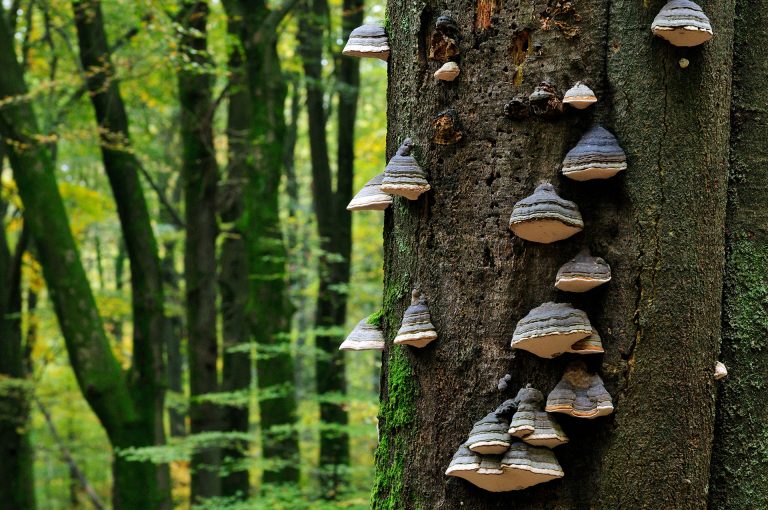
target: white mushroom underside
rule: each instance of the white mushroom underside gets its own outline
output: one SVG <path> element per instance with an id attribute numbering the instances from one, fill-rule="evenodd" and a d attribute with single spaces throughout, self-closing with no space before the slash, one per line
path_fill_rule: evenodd
<path id="1" fill-rule="evenodd" d="M 390 50 L 389 46 L 373 45 L 367 45 L 347 44 L 347 45 L 342 52 L 343 55 L 348 56 L 366 58 L 377 58 L 386 61 L 388 60 L 390 54 Z"/>
<path id="2" fill-rule="evenodd" d="M 347 351 L 377 350 L 380 351 L 384 349 L 384 343 L 376 341 L 349 341 L 345 340 L 340 346 L 338 350 Z"/>
<path id="3" fill-rule="evenodd" d="M 553 358 L 569 350 L 574 343 L 591 335 L 593 331 L 584 329 L 575 329 L 556 334 L 551 334 L 536 336 L 531 336 L 513 341 L 511 345 L 512 348 L 525 350 L 543 358 Z"/>
<path id="4" fill-rule="evenodd" d="M 555 284 L 555 287 L 562 291 L 579 293 L 588 291 L 610 281 L 610 277 L 604 279 L 577 277 L 572 277 L 570 278 L 558 278 Z"/>
<path id="5" fill-rule="evenodd" d="M 546 244 L 566 239 L 581 231 L 583 227 L 563 222 L 571 220 L 563 217 L 563 220 L 555 219 L 535 219 L 518 222 L 510 224 L 510 229 L 519 237 L 525 240 Z"/>
<path id="6" fill-rule="evenodd" d="M 591 410 L 583 411 L 574 409 L 570 406 L 565 405 L 559 406 L 547 406 L 545 410 L 551 413 L 561 413 L 569 415 L 573 417 L 591 419 L 612 414 L 614 410 L 613 404 L 602 404 Z"/>
<path id="7" fill-rule="evenodd" d="M 570 96 L 563 99 L 563 103 L 567 104 L 578 109 L 585 109 L 597 102 L 597 98 L 594 96 Z"/>
<path id="8" fill-rule="evenodd" d="M 427 331 L 423 332 L 398 335 L 394 340 L 394 344 L 399 344 L 410 345 L 416 347 L 423 347 L 437 339 L 437 333 L 434 331 Z"/>
<path id="9" fill-rule="evenodd" d="M 666 40 L 675 46 L 684 47 L 690 47 L 702 44 L 710 40 L 713 36 L 713 31 L 693 26 L 673 27 L 668 27 L 654 26 L 652 30 L 654 34 Z"/>
<path id="10" fill-rule="evenodd" d="M 354 199 L 347 205 L 347 210 L 351 211 L 372 210 L 384 210 L 389 207 L 392 201 L 390 196 L 382 194 L 383 195 L 378 195 L 367 198 L 359 199 Z"/>
<path id="11" fill-rule="evenodd" d="M 568 442 L 567 437 L 559 436 L 555 434 L 533 434 L 522 439 L 529 445 L 546 447 L 551 449 L 566 443 Z"/>
<path id="12" fill-rule="evenodd" d="M 446 475 L 460 477 L 485 490 L 492 492 L 503 492 L 523 489 L 563 477 L 563 471 L 537 468 L 526 466 L 516 466 L 510 467 L 506 466 L 501 470 L 490 470 L 484 469 L 467 471 L 455 469 L 446 471 Z"/>
<path id="13" fill-rule="evenodd" d="M 578 181 L 583 181 L 595 179 L 606 179 L 614 176 L 618 173 L 627 169 L 627 163 L 612 163 L 608 164 L 592 163 L 569 167 L 563 167 L 562 174 L 569 178 Z"/>
<path id="14" fill-rule="evenodd" d="M 484 455 L 502 454 L 509 449 L 511 442 L 495 441 L 481 441 L 470 445 L 469 444 L 469 449 L 474 452 Z"/>
<path id="15" fill-rule="evenodd" d="M 382 184 L 381 188 L 385 193 L 402 196 L 410 200 L 416 200 L 423 193 L 431 189 L 430 184 L 424 185 L 396 184 Z"/>

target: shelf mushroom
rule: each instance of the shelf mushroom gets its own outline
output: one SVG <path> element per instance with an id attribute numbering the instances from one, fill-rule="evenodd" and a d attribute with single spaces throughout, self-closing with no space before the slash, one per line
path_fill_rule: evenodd
<path id="1" fill-rule="evenodd" d="M 513 416 L 508 431 L 510 435 L 521 439 L 527 443 L 536 446 L 543 446 L 549 448 L 553 448 L 568 442 L 568 438 L 554 418 L 543 410 L 544 402 L 544 396 L 540 391 L 530 387 L 520 389 L 516 397 L 519 402 L 517 410 Z"/>
<path id="2" fill-rule="evenodd" d="M 462 478 L 482 489 L 492 492 L 503 492 L 524 489 L 531 486 L 564 477 L 564 473 L 552 451 L 548 449 L 531 446 L 521 442 L 515 442 L 502 457 L 496 456 L 481 455 L 473 452 L 465 444 L 461 445 L 453 457 L 445 474 L 451 476 Z"/>
<path id="3" fill-rule="evenodd" d="M 374 350 L 383 351 L 385 344 L 383 333 L 374 319 L 374 316 L 370 316 L 360 321 L 340 346 L 339 350 L 357 351 L 366 350 Z"/>
<path id="4" fill-rule="evenodd" d="M 581 110 L 585 109 L 597 102 L 597 98 L 593 90 L 584 83 L 579 81 L 565 93 L 564 97 L 562 102 L 574 108 Z"/>
<path id="5" fill-rule="evenodd" d="M 375 58 L 387 61 L 390 54 L 390 49 L 387 35 L 384 27 L 377 24 L 366 24 L 354 29 L 350 34 L 347 42 L 342 52 L 342 55 L 367 58 Z"/>
<path id="6" fill-rule="evenodd" d="M 412 293 L 412 299 L 411 304 L 406 310 L 404 314 L 401 326 L 394 340 L 394 344 L 403 344 L 421 348 L 427 345 L 437 339 L 437 333 L 431 322 L 431 315 L 426 300 L 419 290 L 414 289 Z"/>
<path id="7" fill-rule="evenodd" d="M 573 417 L 590 419 L 611 414 L 614 409 L 611 397 L 605 388 L 602 380 L 598 374 L 591 374 L 587 371 L 586 366 L 582 361 L 574 361 L 568 365 L 561 380 L 548 396 L 545 411 L 552 413 L 563 413 Z"/>
<path id="8" fill-rule="evenodd" d="M 525 240 L 546 244 L 565 239 L 581 231 L 585 227 L 576 203 L 560 198 L 551 183 L 542 183 L 535 190 L 533 194 L 516 203 L 510 218 L 509 227 L 517 236 Z"/>
<path id="9" fill-rule="evenodd" d="M 727 367 L 723 362 L 717 361 L 715 366 L 714 375 L 714 380 L 720 380 L 728 376 L 728 372 Z"/>
<path id="10" fill-rule="evenodd" d="M 434 61 L 445 62 L 454 59 L 459 55 L 460 51 L 457 40 L 459 29 L 457 24 L 453 18 L 446 13 L 438 17 L 435 24 L 435 29 L 430 38 L 429 59 Z"/>
<path id="11" fill-rule="evenodd" d="M 586 313 L 566 303 L 559 303 L 547 302 L 532 310 L 522 319 L 517 323 L 511 344 L 512 348 L 525 350 L 543 358 L 553 358 L 563 353 L 568 352 L 573 344 L 591 335 L 593 330 Z"/>
<path id="12" fill-rule="evenodd" d="M 547 81 L 542 81 L 528 97 L 530 106 L 534 114 L 546 117 L 554 117 L 562 113 L 563 109 L 563 104 L 559 98 L 555 87 Z"/>
<path id="13" fill-rule="evenodd" d="M 590 354 L 601 354 L 605 352 L 600 335 L 594 327 L 591 335 L 573 344 L 566 352 L 569 353 L 585 355 Z"/>
<path id="14" fill-rule="evenodd" d="M 483 454 L 503 454 L 510 446 L 512 442 L 512 438 L 508 432 L 509 426 L 509 420 L 496 411 L 490 413 L 474 424 L 470 432 L 466 443 L 470 450 L 476 453 Z"/>
<path id="15" fill-rule="evenodd" d="M 599 257 L 592 257 L 588 249 L 584 249 L 577 254 L 574 258 L 567 262 L 558 270 L 555 281 L 555 287 L 560 290 L 570 292 L 582 293 L 604 284 L 611 280 L 611 268 L 605 260 Z"/>
<path id="16" fill-rule="evenodd" d="M 438 80 L 451 82 L 455 80 L 460 73 L 460 68 L 456 62 L 449 61 L 444 64 L 434 73 L 434 77 Z"/>
<path id="17" fill-rule="evenodd" d="M 673 0 L 664 5 L 653 21 L 651 28 L 653 34 L 666 40 L 675 46 L 686 47 L 698 46 L 710 40 L 713 36 L 713 31 L 709 19 L 698 4 L 688 0 Z"/>
<path id="18" fill-rule="evenodd" d="M 425 173 L 411 153 L 413 149 L 413 143 L 411 138 L 406 138 L 395 154 L 386 166 L 382 181 L 380 188 L 382 192 L 390 194 L 403 196 L 409 200 L 415 200 L 423 193 L 427 191 L 431 188 L 430 184 L 427 182 Z"/>
<path id="19" fill-rule="evenodd" d="M 357 194 L 353 198 L 347 206 L 347 210 L 351 211 L 374 210 L 378 211 L 387 209 L 392 204 L 392 197 L 380 190 L 384 175 L 385 174 L 381 173 L 369 180 Z"/>
<path id="20" fill-rule="evenodd" d="M 585 134 L 574 148 L 569 151 L 562 162 L 562 175 L 577 181 L 583 181 L 595 179 L 606 179 L 614 176 L 618 173 L 627 169 L 626 154 L 619 145 L 616 137 L 600 125 L 594 127 Z"/>

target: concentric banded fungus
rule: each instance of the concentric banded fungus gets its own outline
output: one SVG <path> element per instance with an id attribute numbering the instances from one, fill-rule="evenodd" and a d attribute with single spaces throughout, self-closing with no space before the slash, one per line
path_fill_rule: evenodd
<path id="1" fill-rule="evenodd" d="M 469 434 L 467 445 L 471 451 L 481 454 L 502 454 L 509 448 L 512 442 L 511 436 L 508 432 L 509 426 L 509 421 L 494 411 L 475 423 Z"/>
<path id="2" fill-rule="evenodd" d="M 713 31 L 709 20 L 699 5 L 691 1 L 685 0 L 672 0 L 665 5 L 654 19 L 651 29 L 654 34 L 666 40 L 675 46 L 690 47 L 702 44 L 710 40 L 713 36 Z"/>
<path id="3" fill-rule="evenodd" d="M 591 335 L 573 344 L 566 352 L 571 353 L 584 355 L 593 354 L 600 354 L 605 352 L 603 347 L 601 338 L 597 330 L 593 328 Z"/>
<path id="4" fill-rule="evenodd" d="M 458 30 L 458 26 L 451 16 L 444 14 L 437 18 L 434 31 L 430 39 L 429 59 L 441 62 L 446 62 L 455 58 L 460 52 L 457 41 Z"/>
<path id="5" fill-rule="evenodd" d="M 573 307 L 571 304 L 547 302 L 532 310 L 522 319 L 517 323 L 511 344 L 512 348 L 525 350 L 544 358 L 552 358 L 568 351 L 574 343 L 587 337 L 592 334 L 592 328 L 586 313 Z"/>
<path id="6" fill-rule="evenodd" d="M 562 291 L 579 293 L 588 291 L 596 287 L 606 283 L 611 280 L 611 271 L 610 267 L 605 260 L 599 257 L 592 257 L 588 249 L 585 249 L 580 252 L 572 259 L 564 264 L 558 271 L 556 276 L 555 287 Z"/>
<path id="7" fill-rule="evenodd" d="M 583 136 L 576 146 L 568 152 L 564 159 L 562 171 L 563 175 L 574 180 L 583 181 L 594 179 L 604 179 L 612 177 L 627 168 L 626 155 L 614 135 L 601 126 L 595 126 Z"/>
<path id="8" fill-rule="evenodd" d="M 559 197 L 550 183 L 543 183 L 537 187 L 533 194 L 521 200 L 515 204 L 510 220 L 510 229 L 519 237 L 526 240 L 546 244 L 565 239 L 581 231 L 584 225 L 580 212 L 575 203 Z"/>
<path id="9" fill-rule="evenodd" d="M 434 73 L 434 77 L 439 80 L 444 81 L 448 81 L 450 82 L 456 79 L 460 73 L 460 69 L 457 63 L 453 62 L 446 62 Z"/>
<path id="10" fill-rule="evenodd" d="M 543 410 L 544 402 L 544 396 L 540 391 L 534 388 L 521 388 L 516 397 L 519 402 L 517 410 L 512 418 L 508 432 L 512 436 L 520 438 L 527 443 L 536 446 L 541 446 L 552 448 L 568 442 L 567 437 L 557 422 L 547 413 Z"/>
<path id="11" fill-rule="evenodd" d="M 351 32 L 347 42 L 342 52 L 343 55 L 348 56 L 371 58 L 376 58 L 387 61 L 390 54 L 390 49 L 387 36 L 384 27 L 376 24 L 366 24 L 356 28 Z"/>
<path id="12" fill-rule="evenodd" d="M 563 103 L 578 109 L 585 109 L 597 102 L 597 98 L 591 88 L 582 82 L 578 82 L 566 92 L 563 99 Z"/>
<path id="13" fill-rule="evenodd" d="M 412 299 L 411 304 L 406 310 L 404 314 L 401 326 L 394 340 L 394 344 L 403 344 L 421 348 L 427 345 L 438 338 L 434 327 L 431 322 L 431 316 L 425 299 L 422 295 L 419 290 L 414 289 L 412 293 Z"/>
<path id="14" fill-rule="evenodd" d="M 357 194 L 353 198 L 347 206 L 347 210 L 351 211 L 374 210 L 384 210 L 390 206 L 392 202 L 392 197 L 381 190 L 381 184 L 385 175 L 382 173 L 369 180 Z"/>
<path id="15" fill-rule="evenodd" d="M 579 418 L 594 418 L 611 414 L 614 410 L 611 397 L 605 388 L 599 375 L 587 373 L 585 364 L 579 360 L 569 364 L 561 380 L 548 396 L 545 411 L 552 413 L 562 413 Z"/>
<path id="16" fill-rule="evenodd" d="M 340 346 L 338 350 L 349 350 L 353 351 L 368 350 L 383 350 L 385 345 L 383 333 L 377 325 L 369 324 L 369 317 L 360 321 Z"/>
<path id="17" fill-rule="evenodd" d="M 414 144 L 410 138 L 406 138 L 386 167 L 380 188 L 382 192 L 402 196 L 410 200 L 415 200 L 423 193 L 427 191 L 431 188 L 430 184 L 427 182 L 425 173 L 411 153 Z"/>
<path id="18" fill-rule="evenodd" d="M 502 457 L 496 456 L 485 456 L 474 453 L 465 444 L 459 447 L 446 471 L 446 475 L 462 478 L 482 489 L 492 492 L 502 492 L 522 489 L 559 478 L 563 478 L 564 474 L 553 452 L 545 448 L 538 448 L 516 441 Z"/>

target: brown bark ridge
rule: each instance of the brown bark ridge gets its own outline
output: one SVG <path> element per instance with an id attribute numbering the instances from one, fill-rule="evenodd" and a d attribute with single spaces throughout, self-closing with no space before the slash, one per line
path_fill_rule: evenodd
<path id="1" fill-rule="evenodd" d="M 572 509 L 705 508 L 714 417 L 713 365 L 717 354 L 722 280 L 733 2 L 703 3 L 718 35 L 703 47 L 679 50 L 652 36 L 649 26 L 664 1 L 532 2 L 495 2 L 487 23 L 489 1 L 478 2 L 483 19 L 457 1 L 416 3 L 390 0 L 388 26 L 392 52 L 389 64 L 387 156 L 391 156 L 406 136 L 415 139 L 417 157 L 427 172 L 433 190 L 414 203 L 397 198 L 385 218 L 385 330 L 390 340 L 397 330 L 412 287 L 419 285 L 427 298 L 439 338 L 423 350 L 388 346 L 384 353 L 377 471 L 372 502 L 374 508 L 527 508 Z M 443 474 L 454 452 L 465 439 L 473 423 L 506 398 L 496 388 L 496 379 L 509 372 L 513 391 L 528 383 L 546 393 L 552 390 L 572 354 L 547 361 L 509 348 L 515 323 L 533 308 L 549 300 L 568 302 L 585 311 L 602 336 L 606 355 L 583 357 L 591 369 L 600 371 L 614 400 L 615 415 L 593 421 L 557 417 L 571 441 L 555 450 L 566 478 L 520 492 L 495 495 Z M 516 239 L 507 226 L 513 203 L 530 194 L 541 180 L 551 181 L 563 197 L 578 203 L 586 225 L 583 233 L 563 242 L 543 246 Z M 628 157 L 628 172 L 606 181 L 574 182 L 557 174 L 564 155 L 590 126 L 599 122 L 616 134 Z M 514 97 L 528 94 L 545 78 L 561 93 L 579 80 L 586 80 L 601 99 L 592 110 L 516 120 L 504 117 L 504 105 Z M 614 276 L 610 283 L 583 295 L 564 294 L 553 288 L 556 270 L 585 246 L 611 263 Z M 440 63 L 427 60 L 430 37 L 442 8 L 452 11 L 460 30 L 460 77 L 451 84 L 434 82 L 432 74 Z M 464 126 L 461 142 L 445 146 L 431 143 L 433 116 L 451 106 Z M 685 70 L 677 64 L 683 56 L 691 62 Z"/>
<path id="2" fill-rule="evenodd" d="M 182 172 L 184 182 L 186 235 L 185 256 L 186 303 L 191 403 L 189 413 L 191 434 L 219 431 L 219 408 L 210 402 L 195 400 L 196 397 L 216 392 L 218 388 L 218 348 L 216 310 L 216 238 L 218 233 L 216 199 L 218 172 L 214 146 L 212 121 L 215 108 L 212 96 L 212 77 L 207 49 L 207 23 L 209 7 L 206 1 L 181 0 L 179 16 L 181 37 L 180 44 L 184 60 L 178 73 L 178 82 L 181 110 L 181 134 L 183 151 Z M 191 499 L 193 503 L 220 494 L 220 482 L 218 468 L 220 453 L 216 446 L 204 446 L 194 453 L 192 458 Z"/>
<path id="3" fill-rule="evenodd" d="M 761 383 L 768 371 L 768 344 L 765 333 L 768 323 L 765 305 L 768 299 L 768 213 L 763 205 L 768 194 L 768 176 L 765 171 L 765 156 L 768 152 L 768 105 L 765 96 L 768 79 L 768 63 L 764 54 L 768 41 L 765 25 L 768 21 L 768 1 L 736 1 L 736 19 L 734 29 L 734 58 L 731 142 L 731 168 L 727 219 L 726 224 L 727 246 L 726 276 L 723 307 L 723 336 L 720 359 L 728 366 L 729 376 L 722 381 L 717 403 L 716 438 L 713 452 L 710 508 L 720 510 L 732 510 L 744 508 L 768 508 L 768 472 L 765 467 L 765 460 L 768 456 L 768 410 L 764 404 L 765 394 Z"/>

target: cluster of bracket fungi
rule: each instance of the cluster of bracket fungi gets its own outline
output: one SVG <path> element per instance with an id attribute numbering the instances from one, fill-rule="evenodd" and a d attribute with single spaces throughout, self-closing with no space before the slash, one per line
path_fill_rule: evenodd
<path id="1" fill-rule="evenodd" d="M 529 385 L 474 424 L 466 441 L 458 448 L 445 474 L 462 478 L 483 489 L 494 492 L 516 490 L 564 477 L 564 473 L 552 449 L 568 442 L 568 437 L 554 418 L 554 412 L 576 418 L 591 419 L 611 414 L 614 408 L 611 397 L 598 374 L 589 372 L 585 363 L 577 359 L 568 364 L 559 382 L 547 396 Z M 533 309 L 517 323 L 510 346 L 549 360 L 563 354 L 589 355 L 605 353 L 599 333 L 592 325 L 586 313 L 567 303 L 547 302 Z M 531 195 L 514 204 L 509 223 L 512 233 L 525 241 L 548 244 L 566 239 L 584 230 L 584 223 L 577 204 L 560 197 L 551 183 L 542 181 Z M 347 207 L 350 211 L 387 209 L 396 195 L 414 201 L 431 189 L 426 173 L 413 155 L 414 141 L 407 137 L 381 173 L 370 180 L 354 197 Z M 576 181 L 608 179 L 627 169 L 627 157 L 615 136 L 601 125 L 594 125 L 564 157 L 561 170 L 563 176 Z M 543 80 L 529 96 L 518 96 L 504 106 L 505 115 L 520 121 L 532 115 L 547 118 L 558 116 L 568 108 L 583 111 L 599 101 L 594 92 L 583 80 L 576 83 L 560 98 L 552 83 Z M 671 0 L 663 7 L 652 23 L 651 32 L 676 46 L 696 46 L 712 38 L 713 32 L 707 17 L 698 5 L 688 0 Z M 584 249 L 560 268 L 553 284 L 560 291 L 578 293 L 587 292 L 611 280 L 611 269 L 607 262 Z M 442 64 L 433 74 L 438 81 L 453 82 L 459 75 L 459 27 L 449 14 L 438 16 L 430 40 L 429 59 Z M 421 348 L 436 340 L 438 335 L 432 322 L 426 298 L 418 288 L 413 290 L 411 304 L 406 310 L 393 343 Z M 385 28 L 379 25 L 364 25 L 351 32 L 343 55 L 389 60 L 390 48 Z M 342 350 L 384 350 L 385 340 L 376 315 L 359 323 L 340 346 Z M 463 135 L 457 112 L 448 108 L 433 120 L 433 143 L 447 146 L 459 142 Z M 728 374 L 725 366 L 718 362 L 714 375 L 717 380 Z M 499 390 L 506 390 L 512 378 L 508 374 L 499 381 Z"/>

